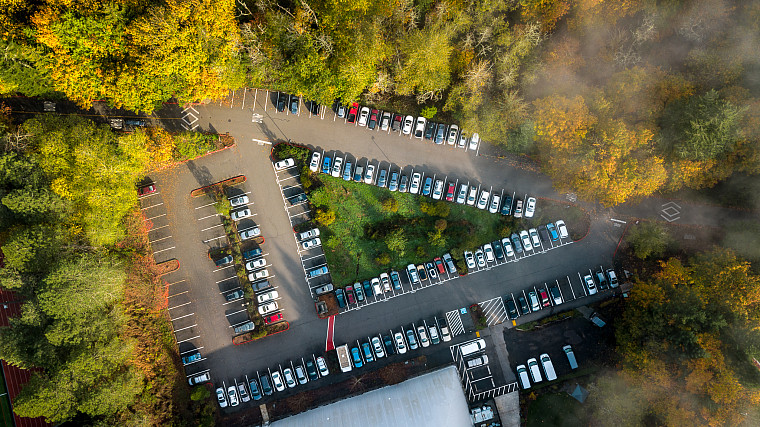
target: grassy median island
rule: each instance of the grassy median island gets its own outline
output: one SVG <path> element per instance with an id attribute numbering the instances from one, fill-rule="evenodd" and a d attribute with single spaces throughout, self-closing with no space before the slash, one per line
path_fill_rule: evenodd
<path id="1" fill-rule="evenodd" d="M 411 194 L 394 192 L 371 185 L 346 181 L 325 175 L 310 174 L 308 179 L 311 185 L 309 198 L 315 210 L 314 217 L 321 229 L 323 246 L 334 284 L 339 287 L 376 276 L 382 272 L 395 269 L 400 271 L 410 263 L 418 264 L 450 251 L 454 259 L 461 259 L 463 251 L 510 234 L 516 227 L 516 219 L 465 206 Z"/>

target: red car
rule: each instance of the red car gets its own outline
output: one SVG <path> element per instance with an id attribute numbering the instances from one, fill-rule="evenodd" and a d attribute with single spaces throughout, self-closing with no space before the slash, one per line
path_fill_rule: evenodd
<path id="1" fill-rule="evenodd" d="M 396 132 L 400 131 L 403 118 L 404 117 L 399 114 L 394 114 L 394 115 L 391 127 L 392 131 Z"/>
<path id="2" fill-rule="evenodd" d="M 449 183 L 449 184 L 446 196 L 446 201 L 453 202 L 454 200 L 455 184 L 453 183 Z"/>
<path id="3" fill-rule="evenodd" d="M 265 317 L 264 320 L 265 324 L 270 324 L 282 321 L 283 317 L 282 313 L 277 313 Z"/>
<path id="4" fill-rule="evenodd" d="M 378 119 L 378 113 L 379 113 L 377 109 L 373 109 L 370 116 L 369 121 L 367 125 L 368 129 L 372 130 L 376 127 Z"/>
<path id="5" fill-rule="evenodd" d="M 349 111 L 347 119 L 348 124 L 349 123 L 354 123 L 356 120 L 357 115 L 359 106 L 358 103 L 353 103 L 350 108 Z"/>
<path id="6" fill-rule="evenodd" d="M 539 294 L 541 301 L 543 307 L 547 307 L 551 305 L 548 294 L 545 289 L 539 289 Z"/>
<path id="7" fill-rule="evenodd" d="M 349 304 L 353 304 L 355 303 L 355 299 L 354 295 L 353 286 L 347 286 L 345 289 L 346 296 Z"/>
<path id="8" fill-rule="evenodd" d="M 142 196 L 153 193 L 157 190 L 153 184 L 150 184 L 150 185 L 142 187 L 138 189 L 138 196 Z"/>
<path id="9" fill-rule="evenodd" d="M 440 257 L 436 257 L 434 260 L 436 266 L 438 270 L 439 274 L 445 274 L 445 267 L 444 267 L 442 259 Z"/>

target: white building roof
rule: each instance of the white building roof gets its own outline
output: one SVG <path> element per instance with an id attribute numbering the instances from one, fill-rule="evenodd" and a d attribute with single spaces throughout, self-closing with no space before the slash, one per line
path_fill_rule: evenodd
<path id="1" fill-rule="evenodd" d="M 329 425 L 349 427 L 387 426 L 391 427 L 406 426 L 424 427 L 459 426 L 472 426 L 468 405 L 460 385 L 456 368 L 450 366 L 445 368 L 413 378 L 392 386 L 388 386 L 301 413 L 272 423 L 272 427 L 323 427 Z"/>

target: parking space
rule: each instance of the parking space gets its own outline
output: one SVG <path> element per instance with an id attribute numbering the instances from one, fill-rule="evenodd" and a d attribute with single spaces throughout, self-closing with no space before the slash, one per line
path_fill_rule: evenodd
<path id="1" fill-rule="evenodd" d="M 452 359 L 460 374 L 460 380 L 465 391 L 468 395 L 486 392 L 495 388 L 497 384 L 504 384 L 503 375 L 501 371 L 495 349 L 491 341 L 480 338 L 477 338 L 453 345 L 449 348 Z M 485 348 L 478 349 L 473 351 L 470 347 L 479 343 L 485 344 Z M 469 348 L 466 355 L 463 352 L 463 348 Z"/>
<path id="2" fill-rule="evenodd" d="M 173 251 L 176 247 L 173 237 L 169 228 L 169 221 L 167 215 L 167 210 L 161 194 L 159 183 L 154 180 L 146 187 L 142 187 L 141 191 L 147 192 L 139 196 L 140 207 L 144 222 L 148 231 L 148 236 L 156 263 L 163 262 L 174 258 Z M 152 191 L 145 189 L 152 189 Z"/>

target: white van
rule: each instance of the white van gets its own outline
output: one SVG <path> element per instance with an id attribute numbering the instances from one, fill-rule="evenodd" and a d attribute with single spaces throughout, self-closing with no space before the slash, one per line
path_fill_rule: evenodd
<path id="1" fill-rule="evenodd" d="M 577 369 L 578 365 L 572 349 L 571 345 L 564 345 L 563 349 L 568 359 L 571 369 Z"/>
<path id="2" fill-rule="evenodd" d="M 555 373 L 553 365 L 550 358 L 548 354 L 541 354 L 540 357 L 541 362 L 548 381 L 552 381 L 557 379 L 556 373 Z"/>
<path id="3" fill-rule="evenodd" d="M 470 343 L 460 346 L 460 351 L 462 356 L 465 357 L 472 354 L 485 349 L 486 345 L 484 339 L 479 339 Z"/>
<path id="4" fill-rule="evenodd" d="M 525 365 L 519 365 L 516 369 L 518 374 L 518 378 L 522 389 L 525 390 L 530 388 L 531 387 L 526 367 Z"/>
<path id="5" fill-rule="evenodd" d="M 537 360 L 534 358 L 530 358 L 527 362 L 530 373 L 532 377 L 533 383 L 538 383 L 542 381 L 542 377 L 539 369 Z"/>
<path id="6" fill-rule="evenodd" d="M 478 357 L 466 360 L 466 364 L 468 369 L 478 367 L 484 365 L 488 363 L 488 359 L 487 355 L 483 355 Z"/>

